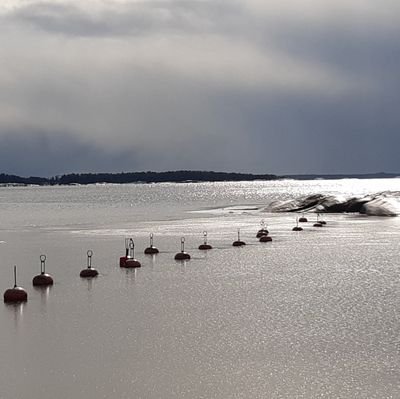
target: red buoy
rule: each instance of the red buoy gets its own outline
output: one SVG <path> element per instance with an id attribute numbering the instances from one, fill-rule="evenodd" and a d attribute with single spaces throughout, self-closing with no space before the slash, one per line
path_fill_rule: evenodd
<path id="1" fill-rule="evenodd" d="M 204 243 L 199 246 L 198 249 L 201 250 L 208 250 L 212 249 L 212 246 L 207 243 L 207 233 L 205 230 L 203 233 L 204 239 Z"/>
<path id="2" fill-rule="evenodd" d="M 299 218 L 299 222 L 304 223 L 308 222 L 308 220 L 304 215 L 303 213 L 303 216 Z"/>
<path id="3" fill-rule="evenodd" d="M 189 260 L 191 259 L 190 255 L 186 252 L 180 252 L 175 255 L 175 260 Z"/>
<path id="4" fill-rule="evenodd" d="M 124 257 L 120 257 L 120 259 L 119 263 L 120 267 L 124 267 L 126 262 L 127 258 L 125 255 Z"/>
<path id="5" fill-rule="evenodd" d="M 80 277 L 85 278 L 90 278 L 98 276 L 98 271 L 94 268 L 93 268 L 91 264 L 91 260 L 93 255 L 93 251 L 92 250 L 88 250 L 87 253 L 87 268 L 82 270 L 80 273 Z"/>
<path id="6" fill-rule="evenodd" d="M 160 253 L 159 252 L 159 250 L 154 246 L 153 245 L 153 233 L 151 233 L 150 236 L 150 246 L 145 249 L 144 252 L 146 254 L 152 255 Z"/>
<path id="7" fill-rule="evenodd" d="M 54 282 L 52 277 L 48 274 L 46 274 L 45 270 L 45 266 L 46 256 L 44 255 L 40 255 L 41 267 L 41 274 L 37 275 L 34 277 L 32 282 L 34 286 L 48 286 L 53 285 Z"/>
<path id="8" fill-rule="evenodd" d="M 145 254 L 150 255 L 154 255 L 159 253 L 159 250 L 155 247 L 147 247 L 144 251 Z"/>
<path id="9" fill-rule="evenodd" d="M 266 229 L 261 229 L 257 232 L 256 237 L 257 238 L 259 238 L 265 235 L 268 235 L 269 233 L 270 232 Z"/>
<path id="10" fill-rule="evenodd" d="M 240 240 L 240 229 L 238 229 L 238 238 L 237 240 L 233 242 L 232 246 L 238 247 L 246 245 L 246 243 L 245 242 Z"/>
<path id="11" fill-rule="evenodd" d="M 125 256 L 120 257 L 120 262 L 119 260 L 120 267 L 124 267 L 127 259 L 128 258 L 129 250 L 129 239 L 127 238 L 125 238 Z"/>
<path id="12" fill-rule="evenodd" d="M 16 266 L 14 266 L 14 287 L 6 290 L 4 293 L 4 302 L 7 303 L 11 303 L 26 302 L 28 298 L 27 292 L 21 287 L 17 287 L 16 276 Z"/>
<path id="13" fill-rule="evenodd" d="M 87 269 L 83 269 L 80 273 L 80 277 L 83 278 L 90 278 L 97 277 L 98 275 L 98 271 L 96 269 L 92 268 L 85 268 Z"/>
<path id="14" fill-rule="evenodd" d="M 272 240 L 272 238 L 270 236 L 264 235 L 260 237 L 259 241 L 262 242 L 271 242 Z"/>
<path id="15" fill-rule="evenodd" d="M 183 236 L 181 239 L 181 252 L 177 253 L 175 256 L 175 260 L 190 260 L 191 257 L 190 256 L 187 252 L 184 251 L 184 247 L 185 239 Z"/>
<path id="16" fill-rule="evenodd" d="M 141 263 L 137 260 L 134 257 L 134 242 L 132 238 L 129 239 L 128 249 L 128 253 L 124 264 L 122 265 L 120 264 L 121 267 L 128 268 L 136 268 L 141 267 Z"/>
<path id="17" fill-rule="evenodd" d="M 137 260 L 132 258 L 128 258 L 125 263 L 125 266 L 122 267 L 129 268 L 134 268 L 141 267 L 141 263 Z"/>
<path id="18" fill-rule="evenodd" d="M 257 232 L 256 237 L 257 238 L 259 238 L 264 235 L 268 235 L 269 233 L 269 232 L 265 223 L 264 219 L 262 219 L 260 223 L 261 227 L 261 229 Z"/>

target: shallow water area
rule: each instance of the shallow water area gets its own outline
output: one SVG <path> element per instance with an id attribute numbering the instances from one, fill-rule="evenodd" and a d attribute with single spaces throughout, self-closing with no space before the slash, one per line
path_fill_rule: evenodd
<path id="1" fill-rule="evenodd" d="M 376 217 L 354 214 L 322 214 L 328 224 L 322 228 L 312 228 L 317 216 L 311 212 L 302 232 L 291 232 L 297 214 L 263 212 L 269 202 L 317 193 L 348 196 L 400 190 L 400 179 L 362 180 L 209 183 L 0 188 L 1 219 L 0 232 L 0 281 L 3 292 L 12 285 L 12 265 L 18 265 L 18 283 L 28 291 L 28 303 L 21 305 L 3 305 L 0 314 L 0 398 L 206 398 L 316 398 L 329 397 L 352 398 L 386 398 L 400 396 L 400 323 L 398 313 L 400 286 L 399 247 L 400 217 Z M 124 237 L 134 237 L 135 256 L 143 265 L 133 270 L 120 269 L 117 262 L 124 253 Z M 54 277 L 55 285 L 46 289 L 32 288 L 32 277 L 40 272 L 39 255 L 47 254 L 46 271 Z M 99 277 L 90 280 L 80 279 L 79 273 L 86 265 L 86 252 L 89 248 L 94 252 L 92 263 L 99 271 Z M 274 241 L 261 244 L 255 237 L 263 218 Z M 174 261 L 182 236 L 186 238 L 185 249 L 193 257 L 187 262 Z M 150 257 L 142 254 L 152 232 L 160 254 Z M 203 231 L 207 231 L 212 250 L 203 252 L 196 249 L 203 241 Z M 237 239 L 237 228 L 247 246 L 233 249 L 232 242 Z"/>

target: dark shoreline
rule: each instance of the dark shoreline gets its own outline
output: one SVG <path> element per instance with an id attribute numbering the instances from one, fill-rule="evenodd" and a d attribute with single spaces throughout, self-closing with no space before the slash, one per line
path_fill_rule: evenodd
<path id="1" fill-rule="evenodd" d="M 301 175 L 284 175 L 280 176 L 272 174 L 231 173 L 227 172 L 199 171 L 181 170 L 183 171 L 153 172 L 109 173 L 95 173 L 67 174 L 48 178 L 40 177 L 23 177 L 14 175 L 0 174 L 0 185 L 5 186 L 10 185 L 15 186 L 38 185 L 42 186 L 55 185 L 83 185 L 101 183 L 126 184 L 127 183 L 153 183 L 170 182 L 174 183 L 193 182 L 217 182 L 228 181 L 281 180 L 285 179 L 302 180 L 312 180 L 349 179 L 353 178 L 357 179 L 392 178 L 400 177 L 400 173 L 385 173 L 361 174 L 343 174 L 319 175 L 315 174 Z"/>

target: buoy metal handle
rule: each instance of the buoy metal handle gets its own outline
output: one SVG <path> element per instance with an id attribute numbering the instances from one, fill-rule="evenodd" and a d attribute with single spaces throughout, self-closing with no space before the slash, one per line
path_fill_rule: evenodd
<path id="1" fill-rule="evenodd" d="M 238 229 L 238 241 L 240 241 L 240 229 Z"/>
<path id="2" fill-rule="evenodd" d="M 207 231 L 203 231 L 204 241 L 205 246 L 207 243 Z"/>
<path id="3" fill-rule="evenodd" d="M 128 257 L 129 253 L 129 239 L 127 238 L 125 238 L 125 257 Z"/>
<path id="4" fill-rule="evenodd" d="M 153 247 L 153 233 L 150 233 L 150 247 Z"/>
<path id="5" fill-rule="evenodd" d="M 14 288 L 18 287 L 17 286 L 17 276 L 16 278 L 17 272 L 17 268 L 15 264 L 14 267 Z"/>
<path id="6" fill-rule="evenodd" d="M 185 238 L 183 237 L 181 237 L 181 252 L 183 253 L 184 252 L 184 248 Z"/>
<path id="7" fill-rule="evenodd" d="M 260 224 L 263 229 L 265 226 L 265 220 L 263 219 L 261 219 Z"/>
<path id="8" fill-rule="evenodd" d="M 132 258 L 134 258 L 134 247 L 135 247 L 133 239 L 131 238 L 129 241 L 129 256 Z"/>
<path id="9" fill-rule="evenodd" d="M 46 255 L 40 255 L 41 269 L 41 274 L 45 274 L 45 267 Z"/>
<path id="10" fill-rule="evenodd" d="M 91 259 L 92 261 L 93 252 L 92 250 L 88 250 L 87 253 L 87 267 L 90 269 L 92 267 L 91 262 L 92 264 Z"/>

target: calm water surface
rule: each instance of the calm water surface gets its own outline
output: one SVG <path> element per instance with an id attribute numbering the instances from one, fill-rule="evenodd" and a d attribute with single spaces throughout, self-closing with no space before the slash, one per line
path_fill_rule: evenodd
<path id="1" fill-rule="evenodd" d="M 0 188 L 0 283 L 2 292 L 12 285 L 12 265 L 18 265 L 18 283 L 28 289 L 29 301 L 23 305 L 1 305 L 0 310 L 0 399 L 135 398 L 400 398 L 400 322 L 399 318 L 400 268 L 399 252 L 400 218 L 326 214 L 327 227 L 318 229 L 309 224 L 301 234 L 290 231 L 294 224 L 294 214 L 272 214 L 261 211 L 268 203 L 308 194 L 363 195 L 387 190 L 400 191 L 400 180 L 363 180 L 209 183 Z M 118 268 L 118 258 L 123 255 L 125 236 L 134 237 L 137 256 L 143 267 L 135 271 Z M 55 285 L 47 290 L 32 288 L 32 277 L 39 273 L 41 253 L 47 254 L 47 270 L 55 279 Z M 100 272 L 99 278 L 89 281 L 79 279 L 79 272 L 86 264 L 87 249 L 94 250 L 93 264 Z M 274 242 L 260 244 L 255 236 L 262 218 L 266 219 Z M 177 263 L 172 257 L 180 250 L 180 236 L 186 236 L 186 249 L 193 257 L 188 263 Z M 142 255 L 150 232 L 154 232 L 155 244 L 162 252 L 155 258 Z M 214 249 L 205 254 L 197 250 L 205 230 Z M 248 246 L 241 248 L 232 248 L 238 227 Z"/>

